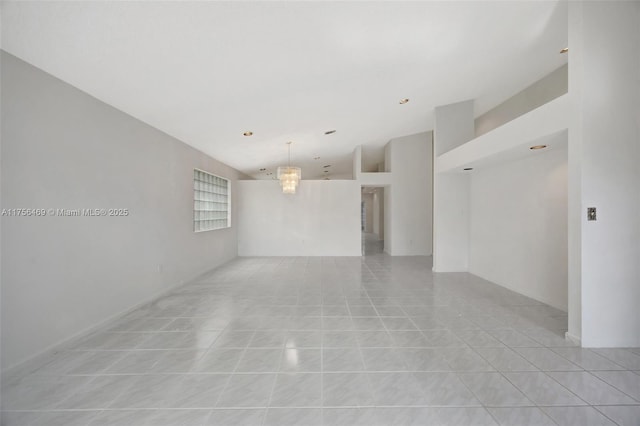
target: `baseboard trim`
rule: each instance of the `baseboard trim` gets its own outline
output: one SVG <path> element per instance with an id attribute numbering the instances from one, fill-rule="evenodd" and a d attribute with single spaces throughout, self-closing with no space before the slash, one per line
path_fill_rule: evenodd
<path id="1" fill-rule="evenodd" d="M 581 338 L 577 336 L 571 334 L 567 331 L 566 333 L 565 331 L 565 339 L 566 339 L 580 346 L 582 346 L 581 343 Z"/>
<path id="2" fill-rule="evenodd" d="M 7 381 L 27 375 L 50 362 L 54 360 L 56 355 L 77 343 L 92 334 L 102 329 L 115 324 L 138 309 L 146 305 L 150 304 L 181 287 L 198 280 L 223 265 L 235 259 L 236 258 L 232 258 L 214 267 L 199 273 L 186 280 L 182 280 L 178 283 L 167 288 L 147 298 L 133 306 L 109 317 L 106 319 L 46 348 L 42 351 L 34 355 L 19 363 L 9 367 L 0 373 L 0 380 Z"/>
<path id="3" fill-rule="evenodd" d="M 568 307 L 564 306 L 560 306 L 555 303 L 551 301 L 542 300 L 537 296 L 530 294 L 530 292 L 522 290 L 506 284 L 499 283 L 470 270 L 469 269 L 469 273 L 484 280 L 504 288 L 544 304 L 568 314 Z"/>

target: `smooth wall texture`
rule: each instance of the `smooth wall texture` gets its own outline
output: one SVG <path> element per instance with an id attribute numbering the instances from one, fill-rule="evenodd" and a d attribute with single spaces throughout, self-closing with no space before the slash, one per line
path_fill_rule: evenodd
<path id="1" fill-rule="evenodd" d="M 468 271 L 469 225 L 469 179 L 467 174 L 447 173 L 435 173 L 433 179 L 433 270 L 437 272 L 464 272 Z M 470 100 L 454 104 L 441 106 L 435 109 L 435 127 L 433 137 L 434 150 L 436 157 L 457 147 L 469 141 L 474 138 L 473 101 Z"/>
<path id="2" fill-rule="evenodd" d="M 562 310 L 567 311 L 567 155 L 566 133 L 559 136 L 565 139 L 564 147 L 546 152 L 531 152 L 529 158 L 475 171 L 471 174 L 470 193 L 470 217 L 469 272 Z"/>
<path id="3" fill-rule="evenodd" d="M 384 188 L 380 187 L 381 188 L 377 188 L 373 194 L 373 233 L 376 234 L 379 240 L 384 240 Z"/>
<path id="4" fill-rule="evenodd" d="M 365 233 L 374 233 L 374 195 L 371 193 L 362 193 L 362 201 L 364 204 L 365 211 L 364 230 Z"/>
<path id="5" fill-rule="evenodd" d="M 420 255 L 432 255 L 433 232 L 432 221 L 432 182 L 433 176 L 432 131 L 393 139 L 389 143 L 389 157 L 385 159 L 385 164 L 390 164 L 392 177 L 392 183 L 390 187 L 385 188 L 385 197 L 388 192 L 390 196 L 390 203 L 386 206 L 385 219 L 390 219 L 384 224 L 385 233 L 385 252 L 395 256 Z"/>
<path id="6" fill-rule="evenodd" d="M 435 108 L 434 135 L 434 150 L 436 157 L 454 149 L 463 144 L 471 140 L 475 137 L 474 109 L 474 100 L 468 100 L 452 104 L 439 106 Z"/>
<path id="7" fill-rule="evenodd" d="M 393 200 L 392 195 L 392 186 L 386 186 L 382 194 L 382 202 L 384 213 L 383 218 L 384 240 L 384 251 L 388 254 L 393 253 L 393 243 L 392 212 L 392 204 Z M 389 157 L 386 157 L 386 164 L 388 164 Z"/>
<path id="8" fill-rule="evenodd" d="M 197 168 L 231 179 L 233 203 L 238 172 L 167 135 L 113 108 L 10 55 L 2 52 L 2 195 L 4 208 L 103 209 L 117 208 L 130 210 L 126 217 L 2 217 L 2 358 L 4 370 L 44 351 L 237 256 L 236 216 L 233 208 L 232 228 L 201 233 L 193 233 L 193 169 Z"/>
<path id="9" fill-rule="evenodd" d="M 361 256 L 361 250 L 361 189 L 358 181 L 318 180 L 302 180 L 295 194 L 283 194 L 277 181 L 256 180 L 238 181 L 238 255 L 243 256 Z"/>
<path id="10" fill-rule="evenodd" d="M 569 217 L 570 223 L 572 307 L 581 301 L 581 332 L 579 321 L 570 313 L 569 333 L 582 339 L 583 347 L 640 347 L 640 166 L 640 40 L 640 2 L 606 2 L 569 2 L 569 39 L 570 47 L 569 91 L 572 107 L 569 137 L 570 153 L 570 191 L 578 195 L 573 198 Z M 586 221 L 587 207 L 597 207 L 597 221 Z"/>

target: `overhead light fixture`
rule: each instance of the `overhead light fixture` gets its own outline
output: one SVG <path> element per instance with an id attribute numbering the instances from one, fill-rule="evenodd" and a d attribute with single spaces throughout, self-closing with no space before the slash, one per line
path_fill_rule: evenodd
<path id="1" fill-rule="evenodd" d="M 560 50 L 561 55 L 562 54 L 566 53 L 570 50 L 568 49 L 570 48 L 566 47 Z"/>
<path id="2" fill-rule="evenodd" d="M 258 170 L 262 172 L 266 171 L 266 168 L 261 168 Z"/>
<path id="3" fill-rule="evenodd" d="M 538 150 L 543 149 L 547 147 L 547 145 L 534 145 L 536 146 L 532 146 L 531 145 L 530 150 Z"/>
<path id="4" fill-rule="evenodd" d="M 301 169 L 298 167 L 292 167 L 290 163 L 291 163 L 291 155 L 290 150 L 292 142 L 287 142 L 288 148 L 288 166 L 279 166 L 277 169 L 277 177 L 280 181 L 281 186 L 284 194 L 295 194 L 298 185 L 301 178 Z"/>
<path id="5" fill-rule="evenodd" d="M 329 165 L 324 165 L 323 168 L 327 168 L 331 167 L 330 163 Z"/>
<path id="6" fill-rule="evenodd" d="M 409 99 L 407 98 L 403 98 L 405 99 L 401 99 L 399 102 L 399 104 L 405 104 L 409 102 Z"/>
<path id="7" fill-rule="evenodd" d="M 463 169 L 465 171 L 470 171 L 474 169 L 472 167 L 468 167 Z"/>
<path id="8" fill-rule="evenodd" d="M 247 131 L 242 134 L 245 136 L 252 136 L 253 134 L 253 132 L 251 131 Z"/>
<path id="9" fill-rule="evenodd" d="M 334 133 L 337 131 L 335 130 L 329 130 L 323 133 L 326 135 L 329 135 Z"/>
<path id="10" fill-rule="evenodd" d="M 313 158 L 315 159 L 313 160 L 318 160 L 321 158 L 318 156 Z"/>

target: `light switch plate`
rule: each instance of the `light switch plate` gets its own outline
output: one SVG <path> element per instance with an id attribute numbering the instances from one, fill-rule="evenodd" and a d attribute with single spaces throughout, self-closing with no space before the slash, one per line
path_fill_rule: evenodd
<path id="1" fill-rule="evenodd" d="M 596 207 L 588 207 L 587 210 L 587 220 L 590 221 L 595 221 L 597 220 L 596 211 Z"/>

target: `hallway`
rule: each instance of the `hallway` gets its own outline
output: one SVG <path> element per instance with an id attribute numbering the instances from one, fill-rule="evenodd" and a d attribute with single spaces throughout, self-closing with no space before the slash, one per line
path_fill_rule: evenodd
<path id="1" fill-rule="evenodd" d="M 368 233 L 362 232 L 362 254 L 365 256 L 369 256 L 383 254 L 384 246 L 384 240 L 380 240 L 376 234 L 372 233 Z"/>
<path id="2" fill-rule="evenodd" d="M 2 426 L 229 425 L 523 425 L 637 424 L 640 413 L 640 349 L 578 349 L 563 338 L 567 314 L 465 273 L 433 274 L 430 257 L 394 257 L 377 254 L 363 257 L 238 258 L 68 348 L 49 363 L 27 375 L 3 383 Z"/>

